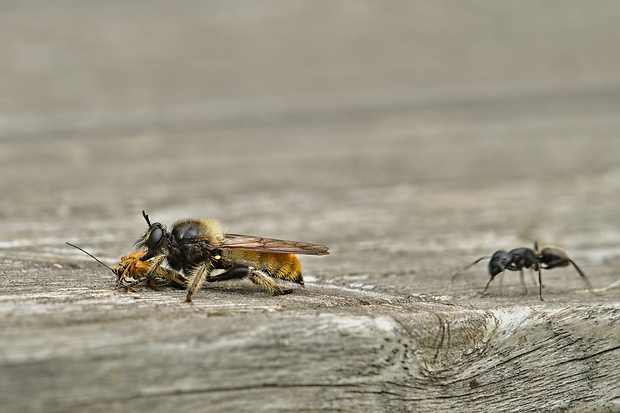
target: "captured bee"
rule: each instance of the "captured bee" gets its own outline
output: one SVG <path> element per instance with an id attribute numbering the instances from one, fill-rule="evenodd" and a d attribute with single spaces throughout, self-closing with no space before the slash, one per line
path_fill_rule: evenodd
<path id="1" fill-rule="evenodd" d="M 152 288 L 158 288 L 161 284 L 160 280 L 167 279 L 169 285 L 185 289 L 186 281 L 182 275 L 164 267 L 159 267 L 150 277 L 146 277 L 152 267 L 148 262 L 140 260 L 146 253 L 146 251 L 137 251 L 127 256 L 123 256 L 115 268 L 112 268 L 85 250 L 73 244 L 67 242 L 67 244 L 83 252 L 111 271 L 117 276 L 116 287 L 128 291 L 133 287 L 144 281 Z"/>
<path id="2" fill-rule="evenodd" d="M 292 290 L 284 289 L 273 280 L 277 278 L 303 285 L 303 280 L 300 263 L 295 254 L 319 255 L 328 255 L 328 247 L 315 244 L 235 234 L 224 234 L 218 222 L 211 219 L 188 219 L 177 221 L 169 232 L 160 222 L 151 223 L 147 214 L 142 210 L 143 216 L 147 223 L 148 229 L 136 244 L 139 248 L 145 248 L 147 253 L 138 260 L 148 262 L 150 268 L 144 277 L 151 278 L 165 263 L 176 273 L 182 272 L 188 278 L 186 302 L 192 302 L 194 295 L 204 281 L 211 282 L 236 279 L 247 277 L 254 283 L 261 286 L 274 295 L 289 294 Z M 212 275 L 213 270 L 224 270 L 220 273 Z"/>
<path id="3" fill-rule="evenodd" d="M 542 271 L 559 267 L 565 267 L 571 264 L 579 274 L 589 290 L 592 291 L 592 287 L 586 275 L 580 268 L 568 255 L 565 251 L 557 247 L 546 247 L 539 251 L 538 243 L 534 242 L 534 249 L 524 247 L 511 250 L 507 252 L 502 250 L 497 251 L 491 256 L 485 256 L 478 259 L 464 269 L 465 270 L 475 265 L 481 261 L 490 258 L 488 266 L 488 271 L 491 278 L 488 282 L 482 294 L 485 294 L 490 285 L 497 275 L 504 273 L 506 270 L 513 271 L 520 271 L 520 275 L 521 283 L 527 293 L 527 289 L 525 286 L 523 270 L 528 269 L 538 272 L 539 294 L 541 301 L 544 301 L 542 290 L 543 286 L 542 277 Z M 459 273 L 459 272 L 453 276 L 453 281 Z"/>
<path id="4" fill-rule="evenodd" d="M 144 281 L 151 287 L 155 289 L 159 286 L 158 279 L 169 279 L 169 285 L 179 288 L 185 288 L 187 281 L 181 274 L 165 267 L 161 266 L 154 271 L 150 273 L 151 268 L 151 264 L 141 259 L 146 255 L 146 251 L 136 251 L 127 256 L 123 256 L 113 271 L 117 276 L 116 287 L 128 290 Z M 134 281 L 126 281 L 131 278 Z"/>

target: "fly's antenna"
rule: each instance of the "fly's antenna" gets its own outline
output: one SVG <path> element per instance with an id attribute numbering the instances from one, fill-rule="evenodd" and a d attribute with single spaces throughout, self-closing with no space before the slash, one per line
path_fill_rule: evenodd
<path id="1" fill-rule="evenodd" d="M 111 271 L 116 275 L 116 274 L 115 270 L 106 264 L 90 253 L 83 249 L 75 245 L 68 242 L 66 242 L 66 244 L 75 248 L 81 251 L 92 258 L 99 263 L 110 270 Z"/>
<path id="2" fill-rule="evenodd" d="M 151 225 L 148 215 L 143 209 L 142 211 L 142 215 L 146 221 L 149 227 L 151 227 Z"/>
<path id="3" fill-rule="evenodd" d="M 472 263 L 463 268 L 459 270 L 452 276 L 451 281 L 452 282 L 454 282 L 459 275 L 463 272 L 467 270 L 477 264 L 482 260 L 492 258 L 489 256 L 485 256 L 481 257 Z"/>

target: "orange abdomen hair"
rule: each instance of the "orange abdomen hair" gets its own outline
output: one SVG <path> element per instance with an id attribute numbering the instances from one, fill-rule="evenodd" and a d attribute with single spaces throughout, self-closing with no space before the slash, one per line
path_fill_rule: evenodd
<path id="1" fill-rule="evenodd" d="M 228 250 L 229 258 L 235 261 L 242 261 L 251 262 L 253 266 L 273 277 L 297 283 L 303 285 L 303 281 L 301 265 L 298 259 L 294 254 L 276 253 L 254 251 Z"/>
<path id="2" fill-rule="evenodd" d="M 297 283 L 303 285 L 303 280 L 302 276 L 301 265 L 297 257 L 293 254 L 269 253 L 260 253 L 261 257 L 261 263 L 259 267 L 274 277 Z"/>

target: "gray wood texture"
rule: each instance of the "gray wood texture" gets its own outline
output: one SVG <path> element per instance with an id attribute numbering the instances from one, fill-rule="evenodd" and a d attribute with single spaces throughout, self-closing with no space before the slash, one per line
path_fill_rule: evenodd
<path id="1" fill-rule="evenodd" d="M 619 5 L 607 0 L 594 6 L 576 1 L 501 4 L 491 1 L 440 2 L 186 1 L 182 2 L 4 2 L 0 7 L 0 400 L 2 412 L 334 412 L 475 412 L 620 411 L 620 117 Z M 183 290 L 138 288 L 129 294 L 114 289 L 114 274 L 64 242 L 77 243 L 111 265 L 131 251 L 134 240 L 146 229 L 140 211 L 169 226 L 177 219 L 202 216 L 220 219 L 226 231 L 325 244 L 331 248 L 329 257 L 302 257 L 306 287 L 276 298 L 246 280 L 207 285 L 186 305 Z M 493 282 L 486 297 L 479 294 L 488 280 L 485 262 L 462 272 L 467 263 L 498 250 L 532 245 L 534 240 L 564 247 L 587 274 L 597 293 L 588 292 L 572 267 L 544 271 L 545 301 L 539 301 L 535 277 L 526 271 L 527 294 L 513 271 Z"/>

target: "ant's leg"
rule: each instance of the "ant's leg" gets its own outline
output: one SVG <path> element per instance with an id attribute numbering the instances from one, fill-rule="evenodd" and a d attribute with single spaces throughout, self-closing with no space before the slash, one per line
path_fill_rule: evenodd
<path id="1" fill-rule="evenodd" d="M 498 275 L 499 279 L 499 284 L 498 288 L 500 295 L 502 292 L 503 283 L 503 279 L 504 277 L 506 272 L 504 271 Z"/>
<path id="2" fill-rule="evenodd" d="M 524 290 L 524 295 L 526 295 L 528 291 L 527 288 L 526 284 L 524 280 L 524 273 L 523 269 L 520 269 L 520 281 L 522 286 Z"/>
<path id="3" fill-rule="evenodd" d="M 542 290 L 543 286 L 542 277 L 542 269 L 539 265 L 538 272 L 539 290 L 540 301 L 544 301 Z"/>
<path id="4" fill-rule="evenodd" d="M 491 277 L 482 293 L 481 294 L 482 296 L 486 295 L 486 293 L 491 283 L 492 283 L 496 276 L 491 276 Z"/>

